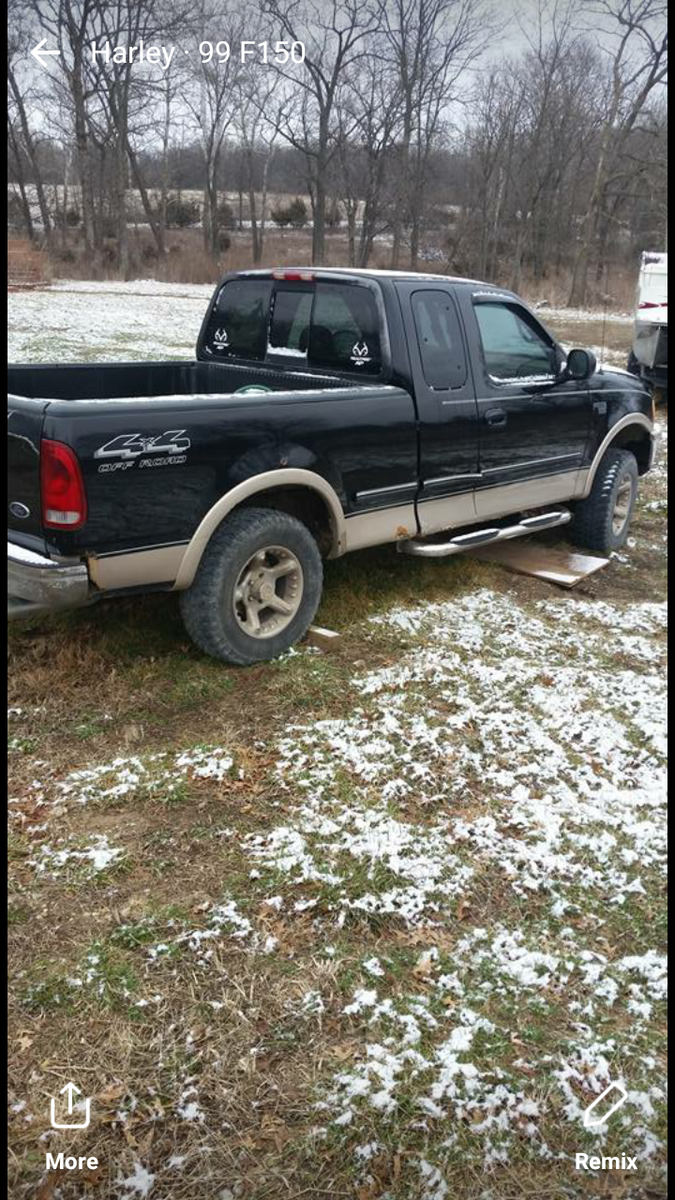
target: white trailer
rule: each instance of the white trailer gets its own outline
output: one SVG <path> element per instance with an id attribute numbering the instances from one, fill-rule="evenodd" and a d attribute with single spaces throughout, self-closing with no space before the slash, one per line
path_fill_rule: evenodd
<path id="1" fill-rule="evenodd" d="M 628 369 L 646 380 L 654 390 L 665 398 L 667 389 L 667 253 L 642 252 L 636 300 L 632 349 L 629 356 Z"/>

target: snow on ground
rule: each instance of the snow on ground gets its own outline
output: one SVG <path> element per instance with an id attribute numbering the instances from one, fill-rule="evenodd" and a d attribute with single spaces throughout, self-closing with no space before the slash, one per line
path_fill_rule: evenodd
<path id="1" fill-rule="evenodd" d="M 639 1137 L 642 1155 L 649 1157 L 658 1147 L 649 1122 L 663 1087 L 641 1042 L 655 1003 L 664 996 L 665 960 L 641 937 L 638 953 L 615 956 L 587 949 L 589 925 L 598 931 L 665 869 L 665 684 L 663 676 L 663 606 L 645 603 L 632 613 L 633 640 L 623 633 L 624 612 L 608 603 L 579 602 L 567 596 L 542 602 L 535 619 L 509 597 L 485 590 L 449 602 L 393 612 L 373 620 L 414 637 L 416 646 L 393 667 L 360 676 L 355 682 L 366 703 L 347 719 L 294 727 L 280 745 L 280 780 L 305 793 L 305 801 L 283 825 L 247 840 L 258 867 L 304 895 L 308 881 L 321 888 L 321 911 L 331 910 L 338 928 L 354 909 L 424 927 L 430 946 L 418 966 L 427 983 L 425 991 L 381 1000 L 370 955 L 362 964 L 364 982 L 343 1012 L 366 1020 L 370 1034 L 357 1064 L 337 1072 L 319 1107 L 326 1120 L 339 1128 L 357 1122 L 363 1109 L 394 1116 L 399 1096 L 413 1097 L 420 1121 L 467 1120 L 483 1136 L 485 1165 L 507 1159 L 515 1140 L 529 1139 L 537 1155 L 551 1156 L 540 1127 L 548 1090 L 556 1094 L 565 1120 L 578 1124 L 584 1108 L 618 1075 L 613 1063 L 618 1046 L 601 1035 L 609 1011 L 623 1013 L 622 1073 L 629 1095 L 624 1125 Z M 484 878 L 497 879 L 520 900 L 521 924 L 497 918 L 460 938 L 448 957 L 434 947 L 434 932 Z M 514 1026 L 555 1003 L 567 1012 L 554 1050 L 527 1049 L 520 1076 L 496 1069 L 488 1048 L 514 1033 Z M 607 629 L 618 631 L 623 665 L 614 662 Z M 338 785 L 341 775 L 353 784 L 348 802 Z"/>
<path id="2" fill-rule="evenodd" d="M 662 1149 L 653 1125 L 665 1086 L 650 1046 L 651 1023 L 665 995 L 665 960 L 651 940 L 648 919 L 617 951 L 606 938 L 625 909 L 634 914 L 665 873 L 665 755 L 664 605 L 646 602 L 633 608 L 628 631 L 625 610 L 613 604 L 552 595 L 527 612 L 512 595 L 484 589 L 451 600 L 392 610 L 369 621 L 404 636 L 408 646 L 393 666 L 358 674 L 353 681 L 361 700 L 346 718 L 290 726 L 276 746 L 278 785 L 289 801 L 278 824 L 241 837 L 258 899 L 286 919 L 306 912 L 335 935 L 352 919 L 394 919 L 420 941 L 412 985 L 388 995 L 393 961 L 389 950 L 363 953 L 358 983 L 342 1011 L 342 1021 L 363 1030 L 358 1055 L 322 1087 L 315 1112 L 327 1135 L 348 1134 L 361 1120 L 396 1121 L 400 1101 L 422 1130 L 447 1129 L 446 1150 L 468 1123 L 486 1169 L 528 1146 L 535 1158 L 565 1157 L 546 1140 L 547 1119 L 580 1129 L 583 1110 L 613 1081 L 623 1085 L 629 1096 L 618 1125 L 645 1161 Z M 160 790 L 186 776 L 223 780 L 233 768 L 232 756 L 220 749 L 120 760 L 69 775 L 52 785 L 58 803 L 91 803 L 149 783 Z M 236 892 L 208 908 L 198 929 L 174 920 L 144 948 L 148 968 L 181 950 L 192 952 L 196 967 L 208 970 L 218 938 L 235 938 L 248 954 L 281 952 L 241 911 Z M 486 920 L 456 925 L 464 904 L 472 912 L 486 887 L 502 896 Z M 105 986 L 92 953 L 68 988 Z M 444 1195 L 443 1170 L 420 1157 L 426 1195 Z M 304 1018 L 319 1019 L 325 1007 L 320 989 L 312 989 L 300 1003 Z M 179 1117 L 200 1121 L 198 1094 L 179 1100 Z M 43 847 L 37 869 L 55 869 L 57 852 Z M 512 1064 L 500 1066 L 500 1046 L 519 1047 Z M 599 1149 L 607 1144 L 608 1126 L 599 1126 L 591 1135 Z M 530 1036 L 549 1021 L 554 1026 L 550 1040 Z M 84 854 L 113 850 L 96 838 Z M 446 930 L 459 929 L 450 949 Z M 622 1038 L 606 1032 L 610 1020 Z"/>
<path id="3" fill-rule="evenodd" d="M 83 282 L 61 282 L 45 290 L 9 293 L 8 356 L 9 362 L 64 362 L 127 361 L 192 358 L 207 303 L 214 289 L 209 286 L 160 283 L 156 281 L 143 281 L 123 284 Z"/>
<path id="4" fill-rule="evenodd" d="M 534 311 L 539 315 L 542 321 L 546 322 L 550 319 L 557 322 L 565 323 L 569 322 L 584 323 L 603 321 L 624 324 L 631 324 L 633 320 L 633 313 L 610 311 L 605 312 L 601 309 L 594 310 L 552 306 L 545 303 L 540 303 L 533 306 Z"/>

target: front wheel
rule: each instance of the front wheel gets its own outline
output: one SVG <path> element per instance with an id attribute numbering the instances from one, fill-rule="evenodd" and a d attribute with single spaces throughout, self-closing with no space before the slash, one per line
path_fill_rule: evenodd
<path id="1" fill-rule="evenodd" d="M 180 609 L 187 632 L 197 646 L 211 656 L 236 665 L 248 665 L 276 657 L 304 635 L 314 617 L 321 598 L 323 573 L 321 557 L 315 539 L 301 522 L 285 513 L 263 508 L 245 508 L 235 512 L 223 522 L 209 542 L 191 587 L 180 595 Z"/>
<path id="2" fill-rule="evenodd" d="M 570 532 L 573 541 L 578 545 L 607 555 L 621 548 L 625 543 L 637 495 L 638 475 L 637 463 L 634 455 L 627 450 L 608 449 L 599 464 L 589 496 L 577 504 Z"/>

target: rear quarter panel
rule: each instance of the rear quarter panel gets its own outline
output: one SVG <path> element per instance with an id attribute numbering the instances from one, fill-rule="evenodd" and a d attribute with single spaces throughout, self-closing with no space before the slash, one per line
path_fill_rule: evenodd
<path id="1" fill-rule="evenodd" d="M 413 400 L 403 389 L 387 386 L 272 393 L 257 397 L 203 396 L 176 399 L 52 402 L 45 413 L 44 436 L 66 442 L 76 450 L 82 468 L 88 499 L 88 520 L 82 531 L 49 533 L 49 546 L 59 554 L 106 553 L 189 541 L 208 510 L 233 487 L 260 473 L 284 467 L 297 467 L 318 473 L 334 488 L 347 515 L 367 510 L 368 500 L 356 500 L 357 492 L 405 484 L 416 485 L 417 455 Z"/>

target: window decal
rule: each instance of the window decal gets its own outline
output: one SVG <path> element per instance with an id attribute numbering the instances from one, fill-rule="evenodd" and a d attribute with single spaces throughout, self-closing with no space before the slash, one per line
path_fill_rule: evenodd
<path id="1" fill-rule="evenodd" d="M 350 361 L 357 366 L 362 366 L 371 362 L 368 345 L 364 342 L 360 345 L 357 341 L 352 348 L 352 353 Z"/>

